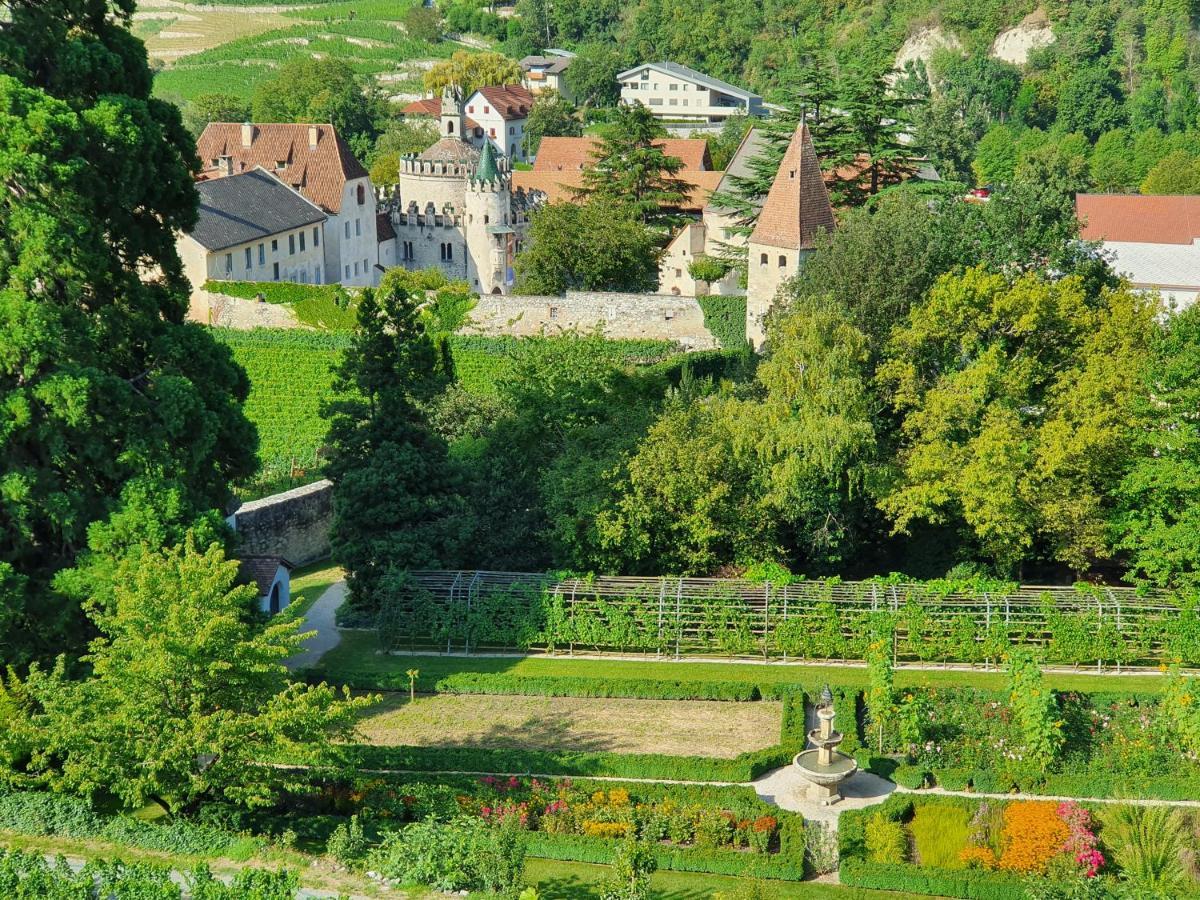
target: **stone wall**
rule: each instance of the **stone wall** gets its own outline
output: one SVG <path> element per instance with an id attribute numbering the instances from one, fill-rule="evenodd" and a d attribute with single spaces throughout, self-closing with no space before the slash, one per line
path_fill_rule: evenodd
<path id="1" fill-rule="evenodd" d="M 323 480 L 305 486 L 241 505 L 226 519 L 239 536 L 237 552 L 242 555 L 280 556 L 298 566 L 328 557 L 330 550 L 330 531 L 333 515 L 331 481 Z"/>
<path id="2" fill-rule="evenodd" d="M 687 349 L 715 349 L 719 344 L 705 326 L 703 312 L 696 298 L 676 295 L 568 291 L 565 296 L 481 296 L 477 305 L 470 313 L 472 324 L 463 329 L 464 333 L 523 336 L 558 333 L 572 330 L 591 331 L 600 326 L 607 337 L 617 339 L 648 339 L 677 341 Z"/>

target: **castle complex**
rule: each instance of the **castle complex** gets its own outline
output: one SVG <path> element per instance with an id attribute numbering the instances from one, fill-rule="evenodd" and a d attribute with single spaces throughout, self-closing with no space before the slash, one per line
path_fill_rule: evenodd
<path id="1" fill-rule="evenodd" d="M 508 294 L 513 284 L 513 261 L 527 232 L 529 213 L 545 199 L 541 193 L 512 188 L 509 160 L 496 154 L 489 140 L 478 149 L 468 140 L 461 90 L 448 86 L 442 95 L 439 118 L 440 139 L 422 152 L 401 158 L 397 185 L 379 198 L 379 206 L 394 235 L 391 247 L 380 247 L 382 265 L 398 265 L 410 269 L 439 268 L 450 277 L 464 280 L 480 294 Z"/>

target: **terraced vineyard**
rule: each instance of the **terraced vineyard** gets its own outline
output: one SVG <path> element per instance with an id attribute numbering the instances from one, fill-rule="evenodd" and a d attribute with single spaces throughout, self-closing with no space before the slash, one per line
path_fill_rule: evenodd
<path id="1" fill-rule="evenodd" d="M 189 100 L 201 94 L 219 92 L 250 99 L 259 83 L 285 62 L 299 56 L 320 56 L 340 59 L 362 76 L 383 76 L 389 91 L 419 91 L 423 60 L 448 56 L 460 45 L 447 42 L 433 44 L 408 38 L 399 22 L 414 0 L 366 0 L 362 2 L 339 2 L 271 12 L 271 21 L 300 20 L 296 24 L 239 36 L 235 29 L 230 39 L 198 51 L 185 35 L 203 33 L 205 15 L 236 20 L 247 16 L 218 11 L 185 13 L 192 20 L 168 27 L 146 26 L 149 52 L 168 62 L 168 67 L 156 75 L 155 85 L 158 95 L 178 101 Z"/>

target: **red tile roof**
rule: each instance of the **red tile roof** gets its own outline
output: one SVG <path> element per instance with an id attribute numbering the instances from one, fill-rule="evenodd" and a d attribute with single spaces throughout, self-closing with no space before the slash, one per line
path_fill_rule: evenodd
<path id="1" fill-rule="evenodd" d="M 540 142 L 534 164 L 534 171 L 543 172 L 580 170 L 594 163 L 594 150 L 600 140 L 594 136 L 579 137 L 546 137 Z M 702 139 L 666 139 L 655 141 L 655 145 L 662 148 L 666 155 L 679 158 L 683 164 L 681 172 L 705 171 L 711 169 L 707 142 Z"/>
<path id="2" fill-rule="evenodd" d="M 496 110 L 505 121 L 517 120 L 526 118 L 534 102 L 534 95 L 521 84 L 509 84 L 509 85 L 485 87 L 479 89 L 478 93 L 482 94 L 492 108 Z"/>
<path id="3" fill-rule="evenodd" d="M 835 221 L 824 179 L 807 126 L 801 124 L 793 135 L 763 206 L 750 239 L 752 243 L 791 249 L 812 249 L 816 232 L 822 229 L 833 230 Z"/>
<path id="4" fill-rule="evenodd" d="M 578 170 L 556 171 L 518 170 L 511 173 L 512 189 L 523 188 L 527 191 L 536 190 L 546 194 L 548 202 L 566 201 L 571 202 L 575 199 L 571 189 L 580 187 L 583 183 L 582 172 Z M 720 171 L 688 171 L 680 173 L 679 177 L 690 185 L 691 189 L 680 209 L 687 212 L 701 212 L 724 174 Z"/>
<path id="5" fill-rule="evenodd" d="M 345 183 L 350 180 L 369 176 L 331 124 L 266 123 L 253 125 L 250 146 L 243 146 L 243 125 L 239 123 L 209 123 L 197 141 L 197 152 L 201 161 L 203 178 L 219 177 L 222 173 L 217 159 L 231 157 L 234 174 L 261 166 L 327 212 L 336 214 L 340 209 Z M 315 145 L 310 145 L 310 137 L 316 137 Z"/>
<path id="6" fill-rule="evenodd" d="M 402 109 L 402 113 L 407 116 L 440 118 L 441 112 L 441 98 L 427 98 L 411 102 Z M 482 137 L 482 127 L 468 116 L 464 116 L 464 127 L 476 129 Z"/>
<path id="7" fill-rule="evenodd" d="M 1200 238 L 1200 195 L 1144 195 L 1078 194 L 1076 198 L 1076 213 L 1081 225 L 1081 237 L 1086 240 L 1164 244 L 1191 245 L 1195 239 Z"/>

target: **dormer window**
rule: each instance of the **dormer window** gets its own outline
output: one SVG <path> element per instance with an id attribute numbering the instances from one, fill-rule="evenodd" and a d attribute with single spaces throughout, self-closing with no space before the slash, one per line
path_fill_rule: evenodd
<path id="1" fill-rule="evenodd" d="M 275 160 L 275 170 L 278 171 L 283 170 L 286 166 L 286 160 Z"/>

